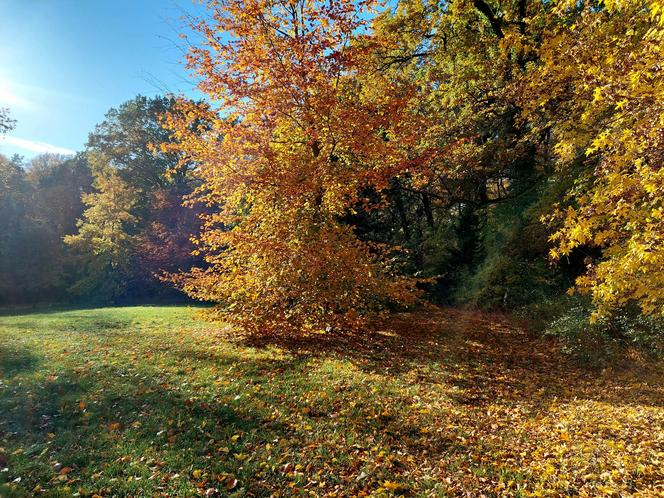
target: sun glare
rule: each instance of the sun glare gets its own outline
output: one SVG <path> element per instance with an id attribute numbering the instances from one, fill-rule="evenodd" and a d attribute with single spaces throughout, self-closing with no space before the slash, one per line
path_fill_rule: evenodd
<path id="1" fill-rule="evenodd" d="M 14 109 L 18 108 L 22 108 L 24 109 L 33 107 L 30 101 L 24 97 L 20 95 L 16 84 L 12 83 L 9 79 L 4 76 L 0 75 L 0 106 L 7 106 Z"/>

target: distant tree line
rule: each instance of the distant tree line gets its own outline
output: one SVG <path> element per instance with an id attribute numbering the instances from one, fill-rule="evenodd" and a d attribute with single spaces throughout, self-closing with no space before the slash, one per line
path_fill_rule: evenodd
<path id="1" fill-rule="evenodd" d="M 159 144 L 170 139 L 170 133 L 161 126 L 160 119 L 174 104 L 173 98 L 140 96 L 108 112 L 104 121 L 90 134 L 85 150 L 72 157 L 44 153 L 27 162 L 19 156 L 0 158 L 0 304 L 77 301 L 96 303 L 151 301 L 183 297 L 174 287 L 161 281 L 163 273 L 189 269 L 195 260 L 190 239 L 198 230 L 198 211 L 183 206 L 183 198 L 193 190 L 193 180 L 186 166 L 179 165 L 176 155 L 161 152 Z"/>

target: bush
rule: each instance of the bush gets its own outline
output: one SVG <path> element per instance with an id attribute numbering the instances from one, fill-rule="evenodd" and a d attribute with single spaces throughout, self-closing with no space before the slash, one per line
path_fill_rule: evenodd
<path id="1" fill-rule="evenodd" d="M 577 298 L 569 298 L 565 300 L 568 305 L 567 309 L 549 323 L 545 330 L 545 335 L 554 336 L 561 341 L 563 351 L 589 364 L 598 364 L 624 353 L 630 349 L 651 358 L 656 358 L 664 355 L 664 322 L 661 318 L 643 315 L 635 308 L 627 307 L 616 312 L 613 316 L 591 323 L 589 319 L 592 309 L 588 300 Z M 561 300 L 556 303 L 548 303 L 551 309 L 561 308 Z M 536 309 L 530 309 L 531 313 Z"/>

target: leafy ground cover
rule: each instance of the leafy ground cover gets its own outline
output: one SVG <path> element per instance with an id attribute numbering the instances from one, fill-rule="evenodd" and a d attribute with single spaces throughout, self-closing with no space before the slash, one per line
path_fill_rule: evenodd
<path id="1" fill-rule="evenodd" d="M 380 332 L 354 337 L 321 335 L 298 339 L 237 337 L 223 327 L 195 319 L 196 311 L 185 307 L 130 307 L 0 316 L 0 496 L 385 496 L 396 495 L 427 496 L 664 496 L 664 375 L 660 364 L 634 363 L 600 371 L 583 369 L 562 357 L 554 343 L 535 338 L 504 317 L 448 309 L 393 317 Z"/>

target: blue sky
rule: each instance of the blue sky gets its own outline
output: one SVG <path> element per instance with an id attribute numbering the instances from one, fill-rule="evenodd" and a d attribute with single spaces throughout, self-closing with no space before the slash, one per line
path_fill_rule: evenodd
<path id="1" fill-rule="evenodd" d="M 184 29 L 181 17 L 185 13 L 201 14 L 204 8 L 190 0 L 0 0 L 0 107 L 9 107 L 13 118 L 17 120 L 17 128 L 0 141 L 0 153 L 7 155 L 17 153 L 29 158 L 46 151 L 65 153 L 81 150 L 95 124 L 103 120 L 105 112 L 138 94 L 149 95 L 171 92 L 194 95 L 195 84 L 184 68 L 182 46 L 178 33 Z"/>

